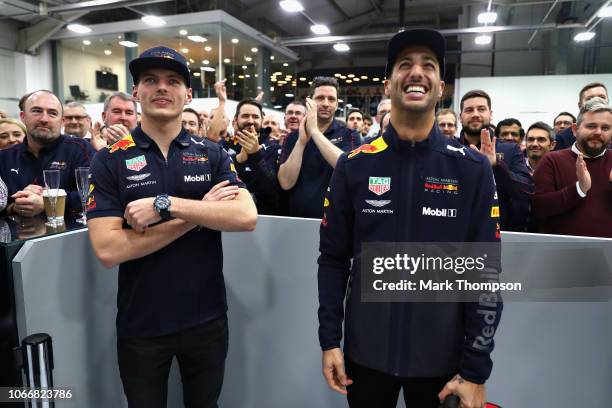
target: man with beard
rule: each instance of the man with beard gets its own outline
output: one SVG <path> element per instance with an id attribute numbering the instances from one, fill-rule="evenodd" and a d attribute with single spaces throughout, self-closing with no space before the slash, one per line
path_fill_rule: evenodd
<path id="1" fill-rule="evenodd" d="M 9 202 L 6 209 L 7 213 L 29 217 L 37 215 L 44 211 L 42 195 L 44 185 L 43 170 L 56 169 L 60 171 L 60 188 L 67 191 L 67 211 L 75 212 L 81 210 L 81 200 L 76 189 L 75 169 L 79 167 L 88 167 L 95 152 L 89 143 L 80 138 L 70 137 L 61 134 L 62 116 L 62 105 L 56 95 L 46 90 L 31 92 L 23 102 L 23 109 L 20 113 L 20 118 L 27 130 L 24 142 L 10 149 L 0 151 L 0 176 L 6 183 L 9 196 Z"/>
<path id="2" fill-rule="evenodd" d="M 603 98 L 593 98 L 582 106 L 575 125 L 576 141 L 570 148 L 549 153 L 539 163 L 534 175 L 535 185 L 535 194 L 533 202 L 538 223 L 538 231 L 544 233 L 612 238 L 612 155 L 607 147 L 612 137 L 612 109 Z"/>
<path id="3" fill-rule="evenodd" d="M 505 143 L 493 136 L 490 126 L 492 116 L 490 96 L 484 91 L 480 90 L 473 90 L 468 92 L 462 97 L 460 105 L 461 111 L 460 117 L 462 125 L 462 129 L 459 141 L 464 145 L 479 151 L 486 156 L 493 169 L 500 206 L 500 219 L 501 229 L 507 231 L 525 231 L 528 214 L 524 211 L 529 207 L 528 202 L 533 191 L 532 179 L 527 169 L 524 157 L 518 145 L 514 143 Z"/>
<path id="4" fill-rule="evenodd" d="M 593 82 L 584 86 L 579 93 L 578 108 L 581 110 L 585 103 L 591 99 L 597 97 L 602 99 L 605 103 L 609 103 L 608 92 L 605 84 L 598 82 Z M 555 150 L 560 150 L 570 148 L 576 140 L 575 131 L 575 126 L 569 126 L 561 132 L 556 134 L 556 141 Z"/>
<path id="5" fill-rule="evenodd" d="M 365 265 L 364 246 L 372 242 L 404 243 L 411 242 L 489 242 L 493 248 L 498 248 L 497 203 L 491 167 L 486 158 L 441 134 L 435 120 L 435 108 L 444 91 L 445 39 L 438 31 L 418 29 L 399 32 L 389 41 L 384 91 L 391 99 L 391 120 L 386 132 L 374 141 L 340 157 L 325 197 L 325 208 L 320 230 L 320 256 L 318 260 L 319 315 L 319 339 L 323 354 L 323 374 L 331 389 L 347 396 L 350 408 L 396 408 L 399 392 L 403 389 L 406 407 L 435 408 L 450 394 L 459 395 L 462 407 L 481 408 L 485 402 L 485 383 L 493 369 L 490 354 L 494 346 L 493 337 L 501 315 L 502 304 L 493 293 L 489 304 L 446 302 L 404 302 L 362 301 L 369 266 Z M 487 339 L 484 348 L 478 339 L 485 331 Z M 344 351 L 339 347 L 344 336 Z"/>
<path id="6" fill-rule="evenodd" d="M 244 99 L 238 103 L 234 119 L 236 132 L 234 137 L 237 142 L 232 148 L 236 153 L 233 157 L 239 177 L 243 181 L 254 198 L 259 214 L 272 215 L 277 215 L 281 212 L 279 199 L 280 189 L 277 179 L 277 171 L 280 152 L 280 145 L 270 138 L 270 128 L 262 128 L 263 109 L 260 103 L 253 99 Z"/>
<path id="7" fill-rule="evenodd" d="M 92 124 L 91 119 L 83 104 L 76 102 L 70 102 L 64 106 L 62 122 L 64 126 L 64 134 L 71 135 L 77 137 L 90 139 L 91 135 L 90 133 Z"/>
<path id="8" fill-rule="evenodd" d="M 321 218 L 323 211 L 323 201 L 333 170 L 340 155 L 353 149 L 359 145 L 359 135 L 334 119 L 335 112 L 338 108 L 338 92 L 339 86 L 337 80 L 332 77 L 317 77 L 313 79 L 306 105 L 306 120 L 301 122 L 299 130 L 289 134 L 282 150 L 278 179 L 283 190 L 288 191 L 288 215 L 298 217 Z"/>
<path id="9" fill-rule="evenodd" d="M 197 137 L 201 137 L 201 125 L 200 118 L 198 114 L 194 109 L 190 108 L 184 108 L 182 114 L 182 126 L 192 135 Z"/>

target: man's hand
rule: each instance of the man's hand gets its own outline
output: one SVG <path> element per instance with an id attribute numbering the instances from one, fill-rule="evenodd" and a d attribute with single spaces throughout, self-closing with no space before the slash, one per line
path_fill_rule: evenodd
<path id="1" fill-rule="evenodd" d="M 475 384 L 464 379 L 458 374 L 450 381 L 449 381 L 438 395 L 441 402 L 445 400 L 447 396 L 452 394 L 457 395 L 460 399 L 460 403 L 459 408 L 484 408 L 486 401 L 486 390 L 484 384 Z"/>
<path id="2" fill-rule="evenodd" d="M 92 128 L 91 133 L 91 143 L 95 150 L 98 151 L 107 146 L 107 141 L 103 135 L 101 130 L 102 126 L 102 122 L 96 122 Z"/>
<path id="3" fill-rule="evenodd" d="M 307 118 L 305 117 L 300 121 L 299 130 L 299 135 L 298 140 L 303 146 L 307 145 L 311 138 L 307 131 L 306 130 L 306 124 Z"/>
<path id="4" fill-rule="evenodd" d="M 226 79 L 224 79 L 219 81 L 214 84 L 214 89 L 218 99 L 219 99 L 219 102 L 226 102 L 227 100 L 227 92 L 225 82 L 226 84 Z"/>
<path id="5" fill-rule="evenodd" d="M 258 138 L 256 133 L 250 131 L 245 128 L 245 129 L 240 130 L 236 133 L 236 137 L 239 143 L 248 155 L 253 154 L 257 152 L 261 147 L 259 144 Z"/>
<path id="6" fill-rule="evenodd" d="M 23 190 L 16 192 L 11 196 L 15 201 L 12 207 L 12 211 L 16 214 L 26 217 L 32 217 L 44 212 L 44 205 L 42 195 L 42 190 L 40 190 L 40 194 L 34 191 L 38 190 L 34 187 L 38 187 L 42 189 L 40 186 L 29 185 Z"/>
<path id="7" fill-rule="evenodd" d="M 43 195 L 44 187 L 38 185 L 32 184 L 30 184 L 23 189 L 23 191 L 29 191 L 33 193 L 37 194 L 41 196 Z"/>
<path id="8" fill-rule="evenodd" d="M 306 131 L 310 138 L 317 133 L 320 133 L 318 126 L 317 111 L 317 105 L 312 99 L 307 97 L 306 100 L 306 122 L 305 127 L 306 125 Z"/>
<path id="9" fill-rule="evenodd" d="M 232 200 L 236 198 L 239 192 L 239 187 L 235 185 L 229 185 L 229 180 L 225 180 L 217 184 L 210 189 L 203 198 L 203 201 L 223 201 Z"/>
<path id="10" fill-rule="evenodd" d="M 491 139 L 488 129 L 482 129 L 480 136 L 480 141 L 481 145 L 479 150 L 475 145 L 469 145 L 472 149 L 479 152 L 487 157 L 492 167 L 496 165 L 496 140 L 497 140 L 495 136 Z"/>
<path id="11" fill-rule="evenodd" d="M 254 98 L 255 100 L 256 101 L 261 104 L 263 100 L 264 95 L 264 91 L 260 91 L 256 97 Z"/>
<path id="12" fill-rule="evenodd" d="M 102 135 L 109 145 L 114 143 L 117 141 L 122 139 L 130 134 L 130 131 L 126 127 L 121 124 L 117 124 L 113 125 L 104 127 L 102 131 Z"/>
<path id="13" fill-rule="evenodd" d="M 322 362 L 322 369 L 323 375 L 331 389 L 343 395 L 347 395 L 346 387 L 352 384 L 354 382 L 346 377 L 343 354 L 340 348 L 335 348 L 333 349 L 323 351 Z"/>
<path id="14" fill-rule="evenodd" d="M 591 186 L 591 177 L 586 165 L 586 164 L 582 155 L 578 155 L 576 162 L 576 173 L 579 185 L 581 191 L 586 194 L 590 190 Z M 611 174 L 611 181 L 612 179 L 612 172 Z"/>
<path id="15" fill-rule="evenodd" d="M 127 206 L 124 213 L 124 217 L 129 225 L 137 232 L 143 232 L 150 225 L 158 222 L 162 219 L 159 214 L 153 206 L 154 197 L 149 197 L 130 202 Z"/>

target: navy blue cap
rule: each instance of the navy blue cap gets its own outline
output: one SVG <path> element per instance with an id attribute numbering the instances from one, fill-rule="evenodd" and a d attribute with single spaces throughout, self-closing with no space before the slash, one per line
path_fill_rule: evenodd
<path id="1" fill-rule="evenodd" d="M 182 76 L 185 80 L 186 86 L 190 88 L 190 72 L 187 65 L 187 61 L 185 57 L 174 49 L 163 46 L 158 46 L 148 49 L 141 53 L 139 57 L 131 61 L 129 65 L 129 70 L 132 75 L 134 83 L 138 83 L 139 76 L 146 70 L 154 68 L 161 68 L 174 71 Z"/>
<path id="2" fill-rule="evenodd" d="M 441 33 L 435 30 L 429 29 L 413 29 L 399 32 L 392 37 L 388 44 L 387 53 L 387 62 L 385 75 L 388 79 L 398 56 L 406 47 L 420 45 L 430 48 L 434 53 L 439 63 L 441 79 L 444 79 L 445 71 L 445 61 L 446 43 L 445 39 Z"/>

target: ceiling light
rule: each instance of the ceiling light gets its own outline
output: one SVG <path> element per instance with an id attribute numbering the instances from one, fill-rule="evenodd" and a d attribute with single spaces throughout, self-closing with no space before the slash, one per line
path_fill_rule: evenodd
<path id="1" fill-rule="evenodd" d="M 289 65 L 289 64 L 285 62 L 284 64 L 283 62 L 283 66 L 285 67 L 288 67 Z"/>
<path id="2" fill-rule="evenodd" d="M 364 75 L 363 76 L 362 74 L 361 79 L 368 79 L 368 76 Z"/>
<path id="3" fill-rule="evenodd" d="M 300 77 L 300 79 L 299 77 L 300 81 L 305 81 L 308 79 L 305 77 Z"/>
<path id="4" fill-rule="evenodd" d="M 210 52 L 212 49 L 212 47 L 210 46 L 205 46 L 204 49 L 205 51 Z"/>
<path id="5" fill-rule="evenodd" d="M 247 78 L 250 78 L 250 74 L 245 74 L 246 79 Z"/>
<path id="6" fill-rule="evenodd" d="M 236 82 L 232 82 L 232 86 L 236 86 L 238 84 Z"/>
<path id="7" fill-rule="evenodd" d="M 186 37 L 190 40 L 197 43 L 202 43 L 207 41 L 207 39 L 202 36 L 198 35 L 193 35 Z"/>
<path id="8" fill-rule="evenodd" d="M 475 38 L 475 43 L 478 45 L 486 45 L 491 43 L 492 39 L 492 37 L 488 35 L 480 35 Z"/>
<path id="9" fill-rule="evenodd" d="M 183 36 L 187 35 L 188 33 L 188 31 L 183 29 L 179 31 L 179 34 Z"/>
<path id="10" fill-rule="evenodd" d="M 246 56 L 245 59 L 245 61 L 250 62 L 252 61 L 252 57 L 250 57 Z"/>
<path id="11" fill-rule="evenodd" d="M 234 38 L 230 41 L 234 44 L 235 44 L 239 43 L 239 39 L 235 38 Z"/>
<path id="12" fill-rule="evenodd" d="M 108 56 L 112 54 L 112 51 L 108 49 L 106 49 L 105 51 L 104 49 L 104 54 Z"/>
<path id="13" fill-rule="evenodd" d="M 594 32 L 587 31 L 585 32 L 581 32 L 575 35 L 574 40 L 576 42 L 583 42 L 588 41 L 594 38 L 595 34 Z"/>
<path id="14" fill-rule="evenodd" d="M 377 82 L 380 81 L 380 78 L 376 77 L 372 79 L 373 82 Z"/>
<path id="15" fill-rule="evenodd" d="M 166 21 L 159 17 L 151 15 L 146 15 L 141 18 L 142 21 L 148 25 L 154 27 L 158 27 L 166 25 Z"/>
<path id="16" fill-rule="evenodd" d="M 274 109 L 282 109 L 282 105 L 276 105 L 275 104 Z"/>
<path id="17" fill-rule="evenodd" d="M 207 65 L 211 62 L 208 60 L 202 60 L 202 63 L 206 65 Z"/>
<path id="18" fill-rule="evenodd" d="M 337 51 L 340 52 L 346 52 L 350 50 L 350 47 L 345 43 L 336 43 L 338 44 L 334 44 L 333 48 Z"/>
<path id="19" fill-rule="evenodd" d="M 488 12 L 483 12 L 478 15 L 477 19 L 479 23 L 484 24 L 490 24 L 494 23 L 497 19 L 497 14 L 496 12 L 486 11 Z"/>
<path id="20" fill-rule="evenodd" d="M 215 68 L 211 67 L 201 67 L 201 70 L 208 72 L 214 72 L 216 71 Z"/>
<path id="21" fill-rule="evenodd" d="M 133 48 L 138 47 L 138 44 L 134 42 L 125 40 L 127 41 L 120 41 L 119 44 L 125 47 L 129 48 Z"/>
<path id="22" fill-rule="evenodd" d="M 324 25 L 319 24 L 315 24 L 311 26 L 311 30 L 314 34 L 319 35 L 326 35 L 330 33 L 330 31 L 328 27 Z"/>
<path id="23" fill-rule="evenodd" d="M 226 58 L 222 61 L 227 64 L 231 62 L 232 61 L 228 58 Z"/>
<path id="24" fill-rule="evenodd" d="M 239 79 L 243 79 L 246 77 L 243 75 L 239 75 L 238 77 Z"/>
<path id="25" fill-rule="evenodd" d="M 257 78 L 258 76 L 258 74 L 254 74 L 254 77 Z"/>
<path id="26" fill-rule="evenodd" d="M 246 65 L 242 65 L 242 69 L 247 69 L 247 66 Z"/>
<path id="27" fill-rule="evenodd" d="M 307 83 L 310 85 L 312 85 L 312 81 L 311 81 Z"/>
<path id="28" fill-rule="evenodd" d="M 609 6 L 603 9 L 598 13 L 598 17 L 603 18 L 605 18 L 612 17 L 612 6 Z"/>
<path id="29" fill-rule="evenodd" d="M 294 94 L 290 93 L 286 93 L 285 96 L 285 97 L 292 98 L 294 97 Z"/>
<path id="30" fill-rule="evenodd" d="M 334 77 L 339 78 L 343 75 L 339 73 L 335 73 L 334 76 Z"/>
<path id="31" fill-rule="evenodd" d="M 278 75 L 282 75 L 282 72 L 275 72 L 271 75 L 276 75 L 274 76 Z"/>
<path id="32" fill-rule="evenodd" d="M 352 79 L 353 78 L 356 76 L 353 74 L 348 74 L 347 77 Z"/>
<path id="33" fill-rule="evenodd" d="M 274 60 L 275 58 L 272 54 L 270 57 L 270 60 Z"/>
<path id="34" fill-rule="evenodd" d="M 193 74 L 195 77 L 199 77 L 202 75 L 198 72 L 194 72 Z"/>
<path id="35" fill-rule="evenodd" d="M 194 63 L 195 62 L 191 57 L 189 60 L 190 63 Z"/>
<path id="36" fill-rule="evenodd" d="M 346 83 L 352 83 L 353 81 L 349 79 L 348 80 L 347 78 Z"/>
<path id="37" fill-rule="evenodd" d="M 360 80 L 361 79 L 356 77 L 354 78 L 353 79 L 354 82 L 359 82 Z"/>
<path id="38" fill-rule="evenodd" d="M 345 101 L 343 99 L 339 99 L 338 101 L 339 103 L 343 103 Z"/>
<path id="39" fill-rule="evenodd" d="M 304 10 L 304 8 L 300 2 L 296 0 L 284 0 L 279 2 L 280 7 L 284 10 L 288 12 L 300 12 Z"/>
<path id="40" fill-rule="evenodd" d="M 258 52 L 258 48 L 254 47 L 252 49 L 251 47 L 251 52 L 256 53 Z"/>
<path id="41" fill-rule="evenodd" d="M 275 88 L 272 86 L 268 89 L 270 89 L 270 91 L 274 91 Z"/>
<path id="42" fill-rule="evenodd" d="M 340 79 L 344 79 L 342 80 L 347 79 L 347 77 L 343 75 L 342 76 L 341 74 Z"/>
<path id="43" fill-rule="evenodd" d="M 190 50 L 186 48 L 182 48 L 181 51 L 183 53 L 188 53 L 189 51 Z"/>
<path id="44" fill-rule="evenodd" d="M 83 40 L 82 42 L 83 44 L 88 46 L 89 44 L 90 46 L 91 42 L 90 40 Z"/>
<path id="45" fill-rule="evenodd" d="M 68 26 L 67 24 L 67 29 L 74 32 L 79 34 L 83 34 L 88 33 L 92 31 L 92 29 L 83 25 L 79 24 L 69 24 Z"/>

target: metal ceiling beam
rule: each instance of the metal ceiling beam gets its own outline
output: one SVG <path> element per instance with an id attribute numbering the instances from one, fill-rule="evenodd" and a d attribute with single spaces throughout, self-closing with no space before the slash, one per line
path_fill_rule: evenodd
<path id="1" fill-rule="evenodd" d="M 562 25 L 551 23 L 548 24 L 530 25 L 498 26 L 490 26 L 486 27 L 486 31 L 481 27 L 476 27 L 438 30 L 445 36 L 451 36 L 483 33 L 481 32 L 496 33 L 541 30 L 569 29 L 574 28 L 583 28 L 584 24 L 566 24 Z M 342 36 L 307 37 L 303 38 L 297 38 L 281 41 L 281 45 L 288 47 L 307 46 L 340 42 L 353 43 L 357 42 L 386 41 L 397 33 L 391 33 L 369 34 L 360 35 Z"/>
<path id="2" fill-rule="evenodd" d="M 85 11 L 78 11 L 80 12 L 67 13 L 63 15 L 61 19 L 54 19 L 48 18 L 26 28 L 19 30 L 18 35 L 17 50 L 20 52 L 30 54 L 34 54 L 39 47 L 46 41 L 63 28 L 66 23 L 70 23 L 88 13 Z"/>
<path id="3" fill-rule="evenodd" d="M 344 12 L 344 11 L 335 0 L 327 0 L 330 5 L 331 5 L 333 9 L 337 11 L 345 20 L 350 18 L 351 17 Z"/>
<path id="4" fill-rule="evenodd" d="M 85 11 L 89 12 L 91 11 L 115 9 L 122 7 L 145 5 L 173 1 L 171 0 L 90 0 L 92 1 L 78 2 L 48 8 L 49 13 L 60 13 L 72 11 Z"/>

